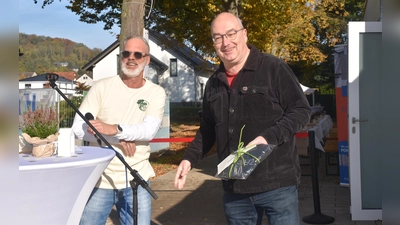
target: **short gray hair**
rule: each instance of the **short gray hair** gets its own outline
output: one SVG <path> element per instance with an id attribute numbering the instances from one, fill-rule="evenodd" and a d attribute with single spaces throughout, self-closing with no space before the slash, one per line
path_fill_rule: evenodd
<path id="1" fill-rule="evenodd" d="M 123 43 L 125 45 L 122 47 L 125 47 L 127 41 L 131 39 L 139 39 L 143 41 L 146 45 L 148 49 L 148 52 L 150 52 L 150 47 L 148 42 L 147 39 L 144 38 L 144 37 L 137 35 L 132 35 L 130 36 L 129 36 L 125 39 Z"/>

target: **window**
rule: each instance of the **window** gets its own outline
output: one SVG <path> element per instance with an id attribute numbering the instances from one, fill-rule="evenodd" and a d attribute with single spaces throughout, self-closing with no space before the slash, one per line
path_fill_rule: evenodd
<path id="1" fill-rule="evenodd" d="M 204 83 L 200 83 L 200 91 L 201 91 L 200 95 L 200 99 L 203 100 L 204 90 Z"/>
<path id="2" fill-rule="evenodd" d="M 31 89 L 31 84 L 25 84 L 25 89 Z"/>
<path id="3" fill-rule="evenodd" d="M 170 76 L 172 77 L 176 77 L 178 75 L 177 66 L 177 60 L 176 58 L 174 59 L 170 59 Z"/>

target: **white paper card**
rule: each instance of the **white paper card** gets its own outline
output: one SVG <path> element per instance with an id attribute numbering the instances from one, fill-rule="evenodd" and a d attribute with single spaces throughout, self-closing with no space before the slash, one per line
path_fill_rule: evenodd
<path id="1" fill-rule="evenodd" d="M 222 162 L 218 164 L 217 169 L 217 174 L 219 174 L 226 168 L 231 165 L 235 158 L 235 156 L 236 154 L 231 154 L 225 158 Z M 246 152 L 256 147 L 258 145 L 252 145 L 248 147 L 243 149 L 243 150 L 241 151 Z M 234 152 L 236 153 L 236 151 Z"/>
<path id="2" fill-rule="evenodd" d="M 58 147 L 57 154 L 58 156 L 69 157 L 75 155 L 75 138 L 71 128 L 60 128 L 59 130 L 58 143 Z"/>

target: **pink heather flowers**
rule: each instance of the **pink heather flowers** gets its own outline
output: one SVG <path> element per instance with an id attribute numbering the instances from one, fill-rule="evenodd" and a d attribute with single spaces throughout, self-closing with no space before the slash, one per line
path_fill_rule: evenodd
<path id="1" fill-rule="evenodd" d="M 40 107 L 33 112 L 30 108 L 22 114 L 22 123 L 21 125 L 22 131 L 32 137 L 45 138 L 52 134 L 57 133 L 59 123 L 58 116 L 54 107 L 50 107 L 46 108 Z"/>

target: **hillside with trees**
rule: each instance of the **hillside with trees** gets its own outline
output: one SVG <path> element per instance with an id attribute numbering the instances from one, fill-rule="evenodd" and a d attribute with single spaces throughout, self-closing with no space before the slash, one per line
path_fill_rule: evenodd
<path id="1" fill-rule="evenodd" d="M 19 33 L 19 48 L 23 55 L 19 60 L 19 72 L 35 72 L 39 74 L 56 71 L 63 72 L 73 71 L 74 69 L 78 69 L 77 75 L 81 75 L 85 73 L 79 69 L 102 51 L 102 49 L 97 48 L 91 49 L 81 43 L 76 43 L 68 39 L 60 38 L 55 38 L 30 34 Z"/>

